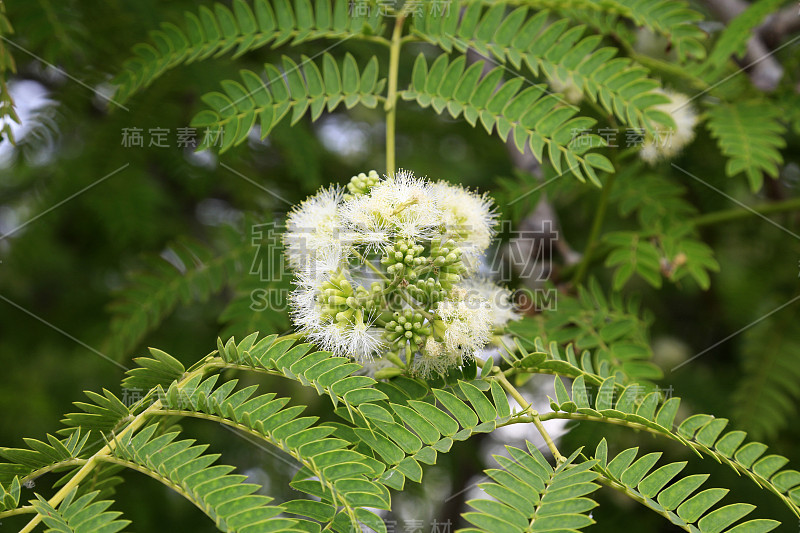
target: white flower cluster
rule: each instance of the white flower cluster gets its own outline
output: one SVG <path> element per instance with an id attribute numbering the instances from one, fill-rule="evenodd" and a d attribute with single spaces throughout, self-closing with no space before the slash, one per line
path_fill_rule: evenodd
<path id="1" fill-rule="evenodd" d="M 399 368 L 423 375 L 440 374 L 472 357 L 503 330 L 508 321 L 518 318 L 508 291 L 488 280 L 474 278 L 477 262 L 489 246 L 495 232 L 496 216 L 490 198 L 442 181 L 433 183 L 402 170 L 382 180 L 375 171 L 352 177 L 346 188 L 326 187 L 294 208 L 288 216 L 284 241 L 289 264 L 296 274 L 296 288 L 290 296 L 291 314 L 298 329 L 322 348 L 364 363 L 380 359 L 380 367 L 389 361 Z"/>
<path id="2" fill-rule="evenodd" d="M 661 160 L 669 159 L 677 155 L 694 137 L 695 133 L 694 129 L 698 121 L 697 114 L 690 104 L 689 98 L 684 94 L 666 90 L 657 91 L 669 98 L 670 102 L 653 106 L 653 109 L 664 113 L 671 117 L 675 124 L 675 128 L 660 131 L 658 137 L 647 136 L 638 155 L 646 162 L 653 164 Z"/>

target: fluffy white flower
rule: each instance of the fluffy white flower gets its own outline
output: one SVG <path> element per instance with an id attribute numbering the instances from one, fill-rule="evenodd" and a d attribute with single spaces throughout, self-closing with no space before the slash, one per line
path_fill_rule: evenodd
<path id="1" fill-rule="evenodd" d="M 308 315 L 312 318 L 306 321 L 306 325 L 302 328 L 310 340 L 325 350 L 332 352 L 335 356 L 350 357 L 360 362 L 370 362 L 385 350 L 385 344 L 381 337 L 381 331 L 368 322 L 361 320 L 356 320 L 352 323 L 346 324 L 338 323 L 329 318 L 319 318 L 312 312 Z M 300 325 L 301 319 L 295 322 Z"/>
<path id="2" fill-rule="evenodd" d="M 512 292 L 486 278 L 468 278 L 460 283 L 459 287 L 464 289 L 467 293 L 476 295 L 484 300 L 488 303 L 490 318 L 493 326 L 499 328 L 505 326 L 508 322 L 518 320 L 521 318 L 516 305 L 512 300 Z"/>
<path id="3" fill-rule="evenodd" d="M 415 374 L 422 376 L 429 376 L 440 375 L 446 373 L 448 369 L 461 363 L 461 355 L 452 353 L 448 354 L 443 343 L 435 341 L 432 337 L 428 337 L 424 348 L 413 360 L 412 367 Z"/>
<path id="4" fill-rule="evenodd" d="M 343 248 L 330 246 L 317 251 L 312 256 L 305 259 L 304 263 L 296 268 L 295 284 L 300 287 L 317 288 L 323 283 L 331 278 L 335 273 L 343 271 L 346 267 L 346 259 Z"/>
<path id="5" fill-rule="evenodd" d="M 374 253 L 382 256 L 392 245 L 392 233 L 387 224 L 383 226 L 370 229 L 366 229 L 362 231 L 352 231 L 352 245 L 364 247 L 362 255 L 367 256 Z"/>
<path id="6" fill-rule="evenodd" d="M 307 286 L 300 286 L 291 292 L 288 298 L 291 310 L 290 314 L 294 323 L 299 329 L 307 331 L 316 331 L 323 327 L 327 320 L 323 315 L 317 301 L 317 297 L 319 292 L 316 288 Z"/>
<path id="7" fill-rule="evenodd" d="M 483 254 L 489 246 L 494 235 L 497 215 L 493 208 L 492 201 L 485 195 L 480 195 L 459 186 L 454 186 L 442 180 L 432 185 L 432 193 L 442 212 L 442 221 L 448 233 L 459 237 L 461 247 L 463 252 L 474 259 Z"/>
<path id="8" fill-rule="evenodd" d="M 389 231 L 395 235 L 413 240 L 420 240 L 431 237 L 435 228 L 441 224 L 441 214 L 431 193 L 431 185 L 424 179 L 416 178 L 410 172 L 400 171 L 372 187 L 368 195 L 361 195 L 345 202 L 342 208 L 342 221 L 351 229 L 363 235 L 374 234 Z"/>
<path id="9" fill-rule="evenodd" d="M 324 350 L 329 351 L 337 355 L 343 355 L 342 347 L 345 345 L 345 328 L 328 319 L 318 327 L 307 331 L 307 335 L 309 340 L 316 344 Z"/>
<path id="10" fill-rule="evenodd" d="M 454 298 L 441 301 L 437 304 L 436 313 L 445 325 L 444 344 L 447 352 L 461 355 L 461 357 L 473 356 L 489 342 L 492 324 L 489 304 L 484 298 L 475 294 L 471 295 L 462 290 L 454 289 Z"/>
<path id="11" fill-rule="evenodd" d="M 372 326 L 372 321 L 365 322 L 363 319 L 357 318 L 351 326 L 345 329 L 344 336 L 344 342 L 342 347 L 341 354 L 346 354 L 351 356 L 360 362 L 372 361 L 377 356 L 385 349 L 385 343 L 381 338 L 381 331 Z"/>
<path id="12" fill-rule="evenodd" d="M 314 260 L 319 253 L 328 250 L 341 250 L 343 243 L 341 232 L 342 227 L 339 215 L 339 206 L 342 200 L 343 192 L 339 186 L 332 186 L 327 189 L 323 188 L 315 195 L 310 197 L 294 208 L 289 214 L 286 221 L 286 232 L 284 236 L 284 242 L 289 263 L 293 268 L 301 268 Z"/>
<path id="13" fill-rule="evenodd" d="M 321 301 L 324 285 L 333 278 L 348 280 L 351 286 L 360 284 L 352 272 L 332 263 L 326 266 L 325 259 L 331 253 L 327 253 L 318 261 L 313 261 L 317 268 L 302 269 L 296 276 L 295 283 L 297 288 L 289 294 L 290 312 L 295 327 L 307 334 L 308 338 L 324 349 L 330 351 L 339 356 L 351 357 L 361 362 L 371 360 L 385 350 L 385 343 L 381 337 L 382 331 L 374 326 L 374 321 L 369 319 L 365 321 L 361 311 L 357 311 L 350 322 L 336 321 L 330 309 L 325 313 Z M 332 281 L 341 286 L 342 281 Z"/>
<path id="14" fill-rule="evenodd" d="M 662 94 L 666 95 L 671 101 L 667 103 L 657 105 L 652 108 L 670 115 L 675 123 L 675 128 L 665 128 L 657 132 L 656 136 L 648 136 L 645 141 L 639 153 L 640 158 L 649 163 L 653 164 L 660 160 L 672 158 L 678 154 L 694 137 L 695 133 L 694 129 L 698 121 L 697 114 L 690 104 L 689 98 L 684 94 L 666 90 L 657 90 Z"/>
<path id="15" fill-rule="evenodd" d="M 487 280 L 464 281 L 476 271 L 469 267 L 468 259 L 478 259 L 490 245 L 497 219 L 489 198 L 445 182 L 432 183 L 401 170 L 381 181 L 376 172 L 355 176 L 348 185 L 348 195 L 336 187 L 321 190 L 293 210 L 287 218 L 286 248 L 290 266 L 295 272 L 296 289 L 290 294 L 291 316 L 296 327 L 321 348 L 369 365 L 377 358 L 407 365 L 412 371 L 427 376 L 443 373 L 477 354 L 491 340 L 494 329 L 517 317 L 510 300 L 510 293 Z"/>

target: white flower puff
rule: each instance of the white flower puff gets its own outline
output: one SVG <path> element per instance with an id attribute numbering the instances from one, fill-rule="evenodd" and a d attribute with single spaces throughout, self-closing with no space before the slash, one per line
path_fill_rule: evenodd
<path id="1" fill-rule="evenodd" d="M 289 299 L 293 322 L 313 343 L 340 356 L 348 356 L 375 369 L 377 373 L 407 371 L 425 376 L 441 374 L 471 358 L 501 333 L 507 322 L 517 318 L 510 292 L 485 279 L 472 279 L 472 266 L 491 244 L 497 222 L 491 198 L 443 181 L 434 183 L 402 170 L 381 179 L 375 171 L 354 176 L 345 188 L 335 187 L 324 188 L 292 210 L 287 219 L 284 241 L 289 266 L 294 270 L 296 287 Z"/>
<path id="2" fill-rule="evenodd" d="M 667 90 L 657 91 L 669 98 L 670 102 L 654 106 L 653 109 L 660 111 L 670 116 L 675 124 L 675 128 L 666 128 L 657 131 L 655 135 L 647 135 L 639 153 L 640 158 L 652 165 L 661 160 L 673 158 L 694 138 L 695 133 L 694 129 L 698 121 L 697 114 L 690 104 L 689 97 L 681 93 Z"/>

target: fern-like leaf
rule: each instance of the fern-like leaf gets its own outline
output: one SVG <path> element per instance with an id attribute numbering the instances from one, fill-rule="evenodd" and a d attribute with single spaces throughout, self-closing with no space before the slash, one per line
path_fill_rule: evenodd
<path id="1" fill-rule="evenodd" d="M 677 441 L 692 449 L 699 455 L 705 454 L 747 476 L 757 484 L 778 496 L 796 515 L 800 517 L 800 472 L 793 470 L 782 470 L 789 460 L 779 455 L 764 455 L 768 446 L 754 441 L 745 443 L 746 433 L 739 430 L 724 432 L 729 420 L 705 414 L 692 415 L 675 426 L 675 421 L 681 401 L 676 397 L 662 399 L 659 391 L 647 392 L 647 388 L 639 384 L 628 385 L 621 393 L 617 393 L 614 377 L 605 380 L 596 392 L 587 388 L 583 379 L 578 377 L 573 383 L 571 399 L 567 394 L 564 384 L 556 384 L 556 392 L 562 389 L 562 394 L 551 402 L 555 418 L 594 420 L 624 425 L 647 430 Z"/>
<path id="2" fill-rule="evenodd" d="M 301 344 L 290 348 L 292 339 L 279 339 L 274 334 L 255 342 L 255 333 L 238 344 L 230 340 L 217 350 L 229 364 L 272 372 L 276 371 L 307 386 L 314 386 L 318 393 L 328 395 L 337 407 L 336 413 L 349 424 L 337 426 L 336 436 L 363 445 L 363 451 L 371 453 L 383 466 L 376 481 L 396 490 L 403 489 L 406 478 L 419 483 L 423 477 L 421 464 L 434 464 L 438 453 L 447 453 L 455 441 L 467 440 L 472 434 L 491 432 L 511 415 L 508 398 L 498 383 L 493 381 L 469 379 L 462 373 L 459 377 L 453 376 L 451 390 L 431 389 L 420 382 L 403 376 L 387 382 L 377 382 L 368 376 L 352 375 L 362 367 L 345 358 L 334 357 L 328 352 L 309 352 L 310 344 Z"/>
<path id="3" fill-rule="evenodd" d="M 0 3 L 0 119 L 2 119 L 2 124 L 0 127 L 0 139 L 8 139 L 13 145 L 16 141 L 13 134 L 11 122 L 20 123 L 20 119 L 16 112 L 16 105 L 8 89 L 7 83 L 7 73 L 16 73 L 16 64 L 12 55 L 7 45 L 5 35 L 13 34 L 14 31 L 5 13 L 5 4 Z"/>
<path id="4" fill-rule="evenodd" d="M 64 439 L 60 439 L 48 434 L 46 442 L 30 438 L 23 439 L 29 448 L 14 448 L 0 447 L 0 457 L 10 462 L 0 464 L 0 483 L 6 484 L 11 482 L 17 476 L 26 481 L 53 470 L 68 468 L 80 463 L 79 458 L 86 447 L 91 432 L 84 432 L 79 428 L 72 430 L 69 436 Z"/>
<path id="5" fill-rule="evenodd" d="M 770 14 L 785 4 L 785 0 L 759 0 L 754 2 L 732 20 L 718 38 L 711 53 L 706 62 L 713 67 L 721 66 L 732 56 L 744 56 L 748 40 L 752 37 L 752 31 Z"/>
<path id="6" fill-rule="evenodd" d="M 510 406 L 505 393 L 495 381 L 479 380 L 467 381 L 457 380 L 449 390 L 435 388 L 428 390 L 420 383 L 412 384 L 407 378 L 391 391 L 384 383 L 380 389 L 392 396 L 393 400 L 364 403 L 352 410 L 337 408 L 337 414 L 357 426 L 354 433 L 388 468 L 379 480 L 395 490 L 402 490 L 406 478 L 418 483 L 422 481 L 422 468 L 420 463 L 432 464 L 436 462 L 437 452 L 447 453 L 455 441 L 463 441 L 475 434 L 490 432 L 510 418 Z M 420 394 L 410 395 L 409 391 L 417 390 Z"/>
<path id="7" fill-rule="evenodd" d="M 168 387 L 173 381 L 181 379 L 184 375 L 185 369 L 182 363 L 167 353 L 151 347 L 150 351 L 151 357 L 141 357 L 133 360 L 140 366 L 128 370 L 122 384 L 126 389 L 139 389 L 143 391 L 149 391 L 157 386 Z"/>
<path id="8" fill-rule="evenodd" d="M 651 320 L 649 316 L 642 316 L 637 298 L 630 298 L 625 300 L 619 292 L 611 292 L 609 296 L 604 295 L 597 280 L 591 279 L 587 287 L 579 286 L 577 299 L 563 294 L 558 294 L 558 306 L 553 310 L 510 324 L 508 330 L 518 338 L 518 348 L 524 350 L 520 356 L 523 362 L 517 362 L 517 357 L 511 354 L 513 365 L 552 372 L 564 372 L 573 377 L 583 374 L 593 375 L 600 379 L 620 373 L 620 381 L 637 381 L 655 379 L 661 376 L 661 370 L 649 361 L 652 357 L 647 331 Z M 569 345 L 564 356 L 559 353 L 558 345 Z M 525 360 L 529 351 L 537 352 L 539 356 Z M 549 362 L 564 361 L 569 365 Z M 551 344 L 547 349 L 545 343 Z"/>
<path id="9" fill-rule="evenodd" d="M 528 531 L 576 531 L 592 525 L 594 521 L 588 514 L 597 504 L 587 496 L 599 488 L 595 481 L 599 475 L 591 470 L 597 462 L 593 460 L 575 464 L 578 451 L 554 469 L 531 443 L 526 441 L 527 451 L 509 446 L 505 446 L 511 457 L 493 455 L 501 469 L 489 469 L 484 472 L 495 482 L 479 484 L 480 488 L 495 499 L 478 499 L 467 502 L 475 511 L 464 513 L 463 518 L 475 526 L 461 531 L 476 533 L 522 533 Z"/>
<path id="10" fill-rule="evenodd" d="M 82 402 L 74 402 L 74 405 L 81 409 L 82 413 L 68 413 L 61 422 L 68 427 L 60 431 L 64 433 L 73 432 L 75 427 L 87 430 L 98 431 L 102 433 L 110 432 L 128 420 L 132 413 L 131 409 L 110 391 L 103 389 L 103 395 L 90 391 L 83 391 L 92 403 Z"/>
<path id="11" fill-rule="evenodd" d="M 620 231 L 607 233 L 603 239 L 610 248 L 605 264 L 616 269 L 613 281 L 615 290 L 619 290 L 636 274 L 655 288 L 661 287 L 663 278 L 676 283 L 686 276 L 691 276 L 701 288 L 706 289 L 710 286 L 710 272 L 718 272 L 719 266 L 713 255 L 713 251 L 699 237 L 697 231 L 688 220 L 698 212 L 684 197 L 686 193 L 685 188 L 664 177 L 653 174 L 641 175 L 639 166 L 634 166 L 626 171 L 636 174 L 636 179 L 628 180 L 623 179 L 616 182 L 610 199 L 618 203 L 620 214 L 626 217 L 635 211 L 641 229 L 634 231 Z M 640 194 L 645 189 L 648 194 Z"/>
<path id="12" fill-rule="evenodd" d="M 601 481 L 623 491 L 634 499 L 666 518 L 672 523 L 688 531 L 717 532 L 748 532 L 757 533 L 771 531 L 781 524 L 777 521 L 759 519 L 742 522 L 731 528 L 732 525 L 754 510 L 756 506 L 748 504 L 731 504 L 711 510 L 727 493 L 727 489 L 709 489 L 695 493 L 709 476 L 705 474 L 695 474 L 673 481 L 688 463 L 684 462 L 669 463 L 653 470 L 662 454 L 657 452 L 647 454 L 637 459 L 638 448 L 629 448 L 612 458 L 608 457 L 607 443 L 604 438 L 598 445 L 595 455 L 597 462 L 594 469 L 602 475 Z"/>
<path id="13" fill-rule="evenodd" d="M 136 56 L 126 61 L 124 70 L 116 80 L 118 89 L 114 99 L 123 103 L 137 91 L 149 85 L 167 70 L 182 64 L 220 56 L 233 50 L 235 58 L 247 52 L 272 43 L 273 48 L 288 42 L 293 45 L 321 38 L 340 39 L 380 34 L 381 16 L 376 8 L 364 14 L 350 13 L 349 0 L 317 0 L 313 7 L 310 0 L 255 0 L 250 4 L 243 0 L 234 0 L 231 8 L 219 3 L 213 4 L 213 9 L 203 6 L 198 13 L 185 13 L 184 30 L 171 23 L 163 23 L 161 29 L 151 32 L 152 44 L 138 44 L 133 50 Z"/>
<path id="14" fill-rule="evenodd" d="M 120 512 L 107 510 L 113 502 L 108 500 L 93 501 L 98 496 L 99 491 L 79 496 L 74 488 L 55 509 L 46 500 L 37 494 L 37 500 L 31 502 L 37 513 L 42 517 L 42 521 L 49 527 L 48 533 L 114 533 L 122 530 L 130 524 L 130 520 L 119 520 Z"/>
<path id="15" fill-rule="evenodd" d="M 681 223 L 670 228 L 669 233 L 659 233 L 655 231 L 630 231 L 614 232 L 606 234 L 604 240 L 612 249 L 605 262 L 605 266 L 616 267 L 613 284 L 615 290 L 620 290 L 631 277 L 635 273 L 655 288 L 661 288 L 663 277 L 675 283 L 687 275 L 691 276 L 702 289 L 707 289 L 710 285 L 709 272 L 719 271 L 719 264 L 714 258 L 712 249 L 697 238 L 695 228 L 690 224 Z"/>
<path id="16" fill-rule="evenodd" d="M 615 114 L 623 123 L 652 130 L 660 123 L 669 122 L 662 114 L 652 109 L 655 105 L 668 102 L 666 97 L 654 91 L 660 83 L 647 77 L 647 71 L 627 58 L 616 58 L 616 49 L 609 47 L 597 48 L 601 40 L 601 35 L 584 36 L 585 26 L 571 27 L 567 18 L 548 25 L 549 11 L 540 11 L 530 18 L 526 7 L 518 8 L 506 16 L 504 3 L 495 4 L 482 13 L 481 2 L 470 3 L 460 20 L 458 10 L 450 10 L 447 16 L 423 16 L 414 18 L 414 34 L 449 51 L 454 49 L 464 52 L 470 47 L 486 57 L 492 56 L 502 63 L 509 63 L 519 70 L 524 64 L 535 76 L 540 74 L 557 83 L 572 82 L 593 101 L 598 102 L 611 114 Z"/>
<path id="17" fill-rule="evenodd" d="M 255 124 L 259 125 L 262 140 L 291 110 L 291 124 L 295 123 L 303 117 L 306 111 L 310 111 L 312 120 L 318 119 L 324 110 L 332 111 L 342 102 L 348 109 L 360 104 L 372 109 L 377 106 L 384 84 L 384 80 L 378 80 L 378 61 L 374 56 L 363 68 L 359 68 L 353 56 L 347 53 L 340 68 L 333 56 L 327 53 L 322 56 L 322 69 L 312 60 L 303 56 L 300 65 L 284 55 L 282 60 L 283 72 L 270 63 L 265 65 L 267 82 L 251 71 L 241 70 L 242 83 L 231 80 L 222 81 L 224 93 L 216 92 L 205 94 L 202 100 L 212 108 L 201 112 L 192 120 L 192 126 L 207 128 L 219 132 L 217 136 L 208 136 L 203 148 L 218 145 L 222 152 L 244 141 Z"/>
<path id="18" fill-rule="evenodd" d="M 304 410 L 303 406 L 285 407 L 289 398 L 276 398 L 274 392 L 254 397 L 255 385 L 234 392 L 237 380 L 228 381 L 215 388 L 219 375 L 214 375 L 202 381 L 199 376 L 180 385 L 173 383 L 167 391 L 161 393 L 163 407 L 157 414 L 164 415 L 194 416 L 218 422 L 246 432 L 278 448 L 297 460 L 302 466 L 301 471 L 295 476 L 293 486 L 313 496 L 321 498 L 326 503 L 314 506 L 310 500 L 298 500 L 290 506 L 291 512 L 328 522 L 333 521 L 339 506 L 343 506 L 351 516 L 357 517 L 365 512 L 364 507 L 388 509 L 390 499 L 388 489 L 370 479 L 382 473 L 383 468 L 375 461 L 349 448 L 349 441 L 330 437 L 336 431 L 333 426 L 316 424 L 318 417 L 299 417 Z M 312 511 L 311 515 L 303 515 L 303 511 Z"/>
<path id="19" fill-rule="evenodd" d="M 742 428 L 747 430 L 756 438 L 772 439 L 796 416 L 798 401 L 800 397 L 800 340 L 794 331 L 795 317 L 790 313 L 760 323 L 745 333 L 742 350 L 742 377 L 734 397 L 735 419 Z"/>
<path id="20" fill-rule="evenodd" d="M 161 397 L 161 407 L 154 415 L 194 416 L 218 422 L 250 433 L 294 457 L 302 466 L 291 486 L 323 501 L 317 504 L 310 500 L 293 501 L 286 511 L 332 525 L 338 531 L 346 531 L 351 524 L 362 523 L 382 531 L 385 527 L 375 514 L 367 508 L 387 510 L 390 503 L 389 491 L 378 478 L 386 469 L 379 461 L 352 450 L 350 440 L 330 436 L 337 431 L 333 425 L 316 425 L 316 417 L 298 417 L 304 409 L 301 405 L 284 408 L 289 399 L 276 397 L 271 393 L 253 397 L 256 387 L 249 387 L 233 392 L 237 381 L 228 381 L 215 388 L 219 375 L 203 380 L 199 373 L 190 378 L 173 382 L 166 391 L 157 386 L 153 397 Z M 384 394 L 368 387 L 376 382 L 369 377 L 350 375 L 360 366 L 326 352 L 310 352 L 311 344 L 294 345 L 295 341 L 271 335 L 258 341 L 255 333 L 237 343 L 232 338 L 225 344 L 218 342 L 218 353 L 223 359 L 210 367 L 261 371 L 288 377 L 316 387 L 320 394 L 329 394 L 337 402 L 345 402 L 352 408 L 360 402 L 386 398 Z M 152 373 L 152 369 L 146 367 L 143 372 Z"/>
<path id="21" fill-rule="evenodd" d="M 0 511 L 7 511 L 15 509 L 18 507 L 20 499 L 21 487 L 20 479 L 18 476 L 14 476 L 12 480 L 4 485 L 0 483 Z"/>
<path id="22" fill-rule="evenodd" d="M 106 351 L 114 357 L 119 358 L 127 355 L 141 343 L 143 338 L 160 324 L 178 305 L 204 301 L 217 292 L 232 278 L 236 278 L 253 249 L 252 244 L 232 230 L 224 238 L 227 248 L 220 252 L 216 252 L 204 244 L 186 239 L 178 240 L 169 246 L 171 261 L 161 257 L 149 258 L 145 267 L 130 274 L 126 283 L 109 306 L 112 316 Z"/>
<path id="23" fill-rule="evenodd" d="M 233 532 L 250 530 L 257 524 L 263 532 L 269 526 L 269 531 L 294 531 L 295 520 L 277 516 L 283 511 L 280 507 L 269 505 L 273 498 L 254 494 L 261 486 L 244 482 L 247 476 L 230 474 L 234 467 L 223 465 L 212 465 L 220 455 L 203 453 L 208 445 L 195 445 L 193 440 L 175 440 L 179 432 L 156 434 L 157 425 L 150 425 L 129 439 L 117 440 L 113 456 L 104 456 L 101 460 L 123 465 L 139 470 L 179 492 L 211 518 L 221 530 Z"/>
<path id="24" fill-rule="evenodd" d="M 697 26 L 697 22 L 703 19 L 703 15 L 681 0 L 614 0 L 599 2 L 588 0 L 567 3 L 550 0 L 542 3 L 549 8 L 563 11 L 567 15 L 578 10 L 591 11 L 617 16 L 631 21 L 637 26 L 645 27 L 658 35 L 665 37 L 676 51 L 680 60 L 685 61 L 691 58 L 702 59 L 706 57 L 706 51 L 702 43 L 706 36 L 705 32 Z"/>
<path id="25" fill-rule="evenodd" d="M 698 210 L 686 199 L 686 188 L 675 181 L 653 173 L 642 173 L 641 167 L 635 166 L 630 179 L 621 179 L 615 182 L 610 197 L 611 201 L 617 203 L 620 214 L 625 217 L 635 213 L 641 227 L 663 231 L 696 215 Z M 641 193 L 646 190 L 646 194 Z"/>
<path id="26" fill-rule="evenodd" d="M 784 162 L 779 150 L 785 146 L 784 136 L 785 128 L 780 119 L 783 113 L 780 109 L 762 100 L 738 102 L 734 104 L 721 104 L 709 110 L 707 126 L 712 136 L 716 139 L 721 151 L 728 159 L 725 170 L 729 177 L 745 172 L 752 190 L 756 192 L 762 187 L 764 174 L 777 178 L 779 173 L 778 165 Z"/>
<path id="27" fill-rule="evenodd" d="M 563 105 L 559 98 L 551 94 L 540 84 L 521 89 L 528 81 L 516 75 L 498 86 L 503 77 L 504 69 L 500 67 L 494 69 L 481 79 L 483 62 L 477 62 L 465 69 L 466 58 L 462 55 L 451 62 L 446 54 L 441 55 L 429 65 L 421 53 L 415 61 L 411 86 L 400 94 L 404 100 L 414 100 L 423 107 L 431 106 L 440 115 L 446 110 L 454 119 L 461 115 L 473 126 L 479 121 L 490 135 L 494 130 L 504 142 L 511 135 L 516 146 L 522 153 L 528 145 L 536 158 L 541 162 L 546 148 L 549 160 L 558 172 L 570 172 L 582 182 L 588 178 L 594 185 L 601 186 L 594 168 L 612 173 L 613 167 L 606 157 L 594 152 L 586 153 L 591 147 L 601 146 L 605 143 L 599 136 L 581 133 L 595 123 L 595 119 L 575 116 L 577 108 Z"/>

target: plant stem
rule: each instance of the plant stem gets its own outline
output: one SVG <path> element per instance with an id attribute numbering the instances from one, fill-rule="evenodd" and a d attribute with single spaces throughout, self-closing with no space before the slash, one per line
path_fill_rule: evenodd
<path id="1" fill-rule="evenodd" d="M 537 429 L 540 433 L 552 454 L 558 463 L 563 463 L 566 459 L 557 449 L 553 440 L 542 423 L 536 410 L 532 410 L 531 414 L 532 416 L 533 422 Z"/>
<path id="2" fill-rule="evenodd" d="M 573 279 L 573 284 L 577 286 L 582 282 L 591 261 L 592 252 L 600 232 L 607 208 L 610 194 L 614 181 L 615 174 L 610 174 L 603 189 L 597 208 L 584 254 L 577 271 Z"/>
<path id="3" fill-rule="evenodd" d="M 399 14 L 396 19 L 391 41 L 390 49 L 390 53 L 387 96 L 384 108 L 387 114 L 386 119 L 386 171 L 387 175 L 393 174 L 395 170 L 395 133 L 397 90 L 399 63 L 399 56 L 402 43 L 402 30 L 405 18 L 405 14 Z"/>
<path id="4" fill-rule="evenodd" d="M 529 413 L 531 417 L 518 417 L 517 421 L 533 422 L 535 426 L 540 433 L 552 454 L 558 463 L 562 462 L 566 459 L 558 450 L 553 440 L 540 420 L 538 412 L 530 405 L 513 385 L 508 380 L 505 375 L 498 366 L 493 366 L 491 370 L 492 374 L 492 378 L 499 382 L 503 389 L 507 391 L 523 409 L 522 414 Z M 484 369 L 485 361 L 475 358 L 476 364 L 479 368 Z"/>
<path id="5" fill-rule="evenodd" d="M 0 519 L 21 514 L 35 513 L 36 511 L 32 505 L 22 506 L 17 508 L 2 512 L 0 512 Z"/>
<path id="6" fill-rule="evenodd" d="M 648 502 L 640 493 L 621 484 L 609 477 L 607 473 L 597 465 L 592 470 L 596 472 L 599 476 L 596 481 L 604 485 L 626 494 L 630 498 L 634 500 L 660 515 L 668 520 L 672 521 L 673 519 L 669 512 L 663 509 L 659 510 Z M 679 527 L 687 531 L 692 531 L 688 525 L 675 524 Z"/>
<path id="7" fill-rule="evenodd" d="M 565 461 L 565 457 L 560 453 L 551 437 L 542 423 L 539 417 L 539 413 L 530 405 L 513 385 L 509 382 L 504 374 L 501 372 L 494 376 L 500 384 L 517 402 L 523 408 L 523 412 L 529 412 L 533 423 L 543 438 L 551 453 L 558 463 Z"/>
<path id="8" fill-rule="evenodd" d="M 624 49 L 630 58 L 652 70 L 660 71 L 687 80 L 695 88 L 699 90 L 709 89 L 708 83 L 696 76 L 692 74 L 685 69 L 678 65 L 674 65 L 665 61 L 650 57 L 645 54 L 640 54 L 623 38 L 614 32 L 610 35 L 613 40 L 620 48 Z"/>
<path id="9" fill-rule="evenodd" d="M 633 52 L 629 54 L 632 59 L 648 68 L 652 70 L 658 71 L 681 78 L 687 81 L 693 88 L 701 91 L 713 88 L 706 82 L 700 78 L 690 73 L 686 69 L 668 62 L 653 58 L 643 54 Z M 628 48 L 630 53 L 632 49 Z"/>
<path id="10" fill-rule="evenodd" d="M 795 197 L 781 202 L 771 203 L 766 203 L 744 209 L 742 208 L 736 208 L 709 213 L 697 217 L 692 221 L 695 226 L 705 226 L 738 219 L 760 214 L 763 215 L 791 211 L 800 209 L 800 197 Z"/>

